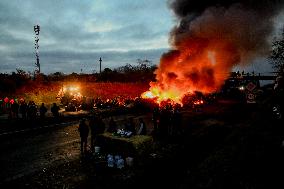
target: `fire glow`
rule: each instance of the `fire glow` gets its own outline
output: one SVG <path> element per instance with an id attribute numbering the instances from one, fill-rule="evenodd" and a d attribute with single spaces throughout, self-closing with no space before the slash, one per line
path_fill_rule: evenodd
<path id="1" fill-rule="evenodd" d="M 213 92 L 219 89 L 228 76 L 234 62 L 239 59 L 234 55 L 234 49 L 229 45 L 221 41 L 209 41 L 201 39 L 190 39 L 186 41 L 179 47 L 175 50 L 170 51 L 162 56 L 159 66 L 155 73 L 157 82 L 150 82 L 150 89 L 142 94 L 142 98 L 148 98 L 153 99 L 159 104 L 163 101 L 170 100 L 181 105 L 182 98 L 188 94 L 193 94 L 196 90 L 205 94 Z"/>
<path id="2" fill-rule="evenodd" d="M 195 105 L 200 105 L 204 104 L 204 101 L 202 100 L 198 100 L 193 103 Z"/>
<path id="3" fill-rule="evenodd" d="M 170 33 L 169 41 L 172 49 L 162 55 L 158 68 L 155 72 L 157 81 L 149 83 L 150 89 L 142 94 L 142 98 L 150 98 L 154 100 L 158 103 L 169 100 L 180 104 L 184 96 L 188 94 L 194 94 L 195 90 L 204 94 L 218 91 L 228 77 L 233 67 L 239 65 L 243 66 L 252 62 L 256 58 L 269 53 L 270 45 L 267 40 L 273 30 L 273 24 L 270 20 L 276 16 L 281 8 L 280 1 L 258 1 L 254 0 L 250 1 L 240 1 L 240 4 L 235 1 L 208 1 L 202 2 L 194 0 L 169 0 L 169 6 L 173 11 L 177 19 L 177 23 L 173 28 Z"/>
<path id="4" fill-rule="evenodd" d="M 58 93 L 57 96 L 59 98 L 63 97 L 64 95 L 73 96 L 74 99 L 78 99 L 82 98 L 82 96 L 80 92 L 80 87 L 78 86 L 69 85 L 67 86 L 63 86 Z"/>
<path id="5" fill-rule="evenodd" d="M 175 102 L 181 104 L 179 97 L 179 94 L 175 92 L 177 91 L 173 91 L 167 90 L 169 91 L 163 91 L 158 88 L 153 87 L 152 90 L 147 91 L 142 94 L 142 98 L 154 99 L 156 102 L 160 104 L 163 100 L 164 101 L 170 100 Z"/>

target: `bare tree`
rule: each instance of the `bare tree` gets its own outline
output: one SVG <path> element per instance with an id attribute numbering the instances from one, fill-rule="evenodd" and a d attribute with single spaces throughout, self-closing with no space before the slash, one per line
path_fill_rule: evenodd
<path id="1" fill-rule="evenodd" d="M 150 60 L 146 59 L 142 60 L 143 59 L 137 59 L 138 68 L 142 71 L 147 71 L 152 66 L 152 62 Z"/>

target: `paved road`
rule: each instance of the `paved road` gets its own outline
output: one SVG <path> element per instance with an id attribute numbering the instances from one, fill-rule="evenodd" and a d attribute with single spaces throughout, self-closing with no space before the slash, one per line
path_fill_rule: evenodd
<path id="1" fill-rule="evenodd" d="M 62 163 L 80 158 L 80 146 L 79 135 L 77 129 L 78 123 L 74 123 L 70 124 L 45 126 L 39 128 L 37 127 L 30 129 L 8 132 L 8 134 L 4 133 L 0 134 L 0 164 L 1 168 L 0 175 L 0 182 L 10 181 L 39 170 L 44 171 L 48 165 L 56 163 Z M 153 128 L 151 117 L 151 113 L 146 115 L 130 115 L 112 116 L 121 128 L 128 117 L 133 117 L 137 126 L 138 122 L 138 118 L 142 117 L 147 125 L 148 134 Z M 109 120 L 107 117 L 104 121 L 107 124 Z M 193 113 L 186 113 L 190 115 Z"/>
<path id="2" fill-rule="evenodd" d="M 78 124 L 72 124 L 66 125 L 58 125 L 54 127 L 38 129 L 39 130 L 32 130 L 24 132 L 11 134 L 8 136 L 2 136 L 0 139 L 0 150 L 1 154 L 0 159 L 1 165 L 0 178 L 0 182 L 12 180 L 41 169 L 44 171 L 45 166 L 49 164 L 54 163 L 60 161 L 69 161 L 75 158 L 78 158 L 80 153 L 79 146 L 79 137 L 77 129 Z"/>
<path id="3" fill-rule="evenodd" d="M 13 180 L 34 172 L 40 170 L 44 171 L 47 166 L 51 164 L 57 163 L 59 164 L 80 158 L 80 143 L 78 129 L 78 122 L 77 122 L 39 127 L 5 133 L 0 135 L 0 168 L 1 166 L 0 175 L 0 182 L 11 181 Z M 151 132 L 152 127 L 151 122 L 151 115 L 124 115 L 122 116 L 115 116 L 114 119 L 117 122 L 119 127 L 123 127 L 123 124 L 126 118 L 130 117 L 134 117 L 134 122 L 138 123 L 138 118 L 142 116 L 148 127 L 148 132 Z M 105 119 L 104 121 L 107 126 L 109 119 Z"/>

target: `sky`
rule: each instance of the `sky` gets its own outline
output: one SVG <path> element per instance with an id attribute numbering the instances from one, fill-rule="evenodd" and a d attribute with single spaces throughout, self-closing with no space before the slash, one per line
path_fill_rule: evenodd
<path id="1" fill-rule="evenodd" d="M 78 72 L 90 73 L 99 71 L 99 58 L 102 57 L 102 67 L 114 68 L 125 65 L 127 63 L 136 64 L 137 59 L 147 59 L 157 64 L 162 53 L 166 51 L 169 47 L 168 42 L 168 34 L 175 23 L 174 18 L 170 10 L 168 9 L 166 0 L 102 0 L 24 0 L 0 0 L 0 72 L 7 73 L 21 69 L 32 72 L 35 70 L 34 25 L 38 24 L 41 28 L 39 36 L 39 53 L 42 73 L 49 73 L 60 72 L 67 73 Z"/>
<path id="2" fill-rule="evenodd" d="M 99 58 L 102 57 L 102 69 L 108 67 L 112 69 L 127 64 L 135 64 L 138 59 L 147 59 L 153 62 L 153 64 L 158 64 L 160 56 L 170 48 L 168 43 L 169 33 L 172 27 L 176 24 L 176 20 L 172 12 L 167 5 L 167 0 L 23 0 L 0 0 L 0 73 L 10 73 L 19 69 L 32 73 L 35 69 L 35 57 L 34 40 L 35 34 L 33 28 L 36 24 L 40 25 L 41 29 L 39 36 L 39 52 L 41 68 L 41 72 L 47 74 L 57 72 L 70 73 L 74 72 L 79 73 L 91 73 L 99 71 Z M 258 70 L 261 72 L 271 70 L 271 66 L 267 63 L 266 58 L 260 57 L 248 70 Z M 283 13 L 275 22 L 276 28 L 281 28 L 284 18 Z"/>

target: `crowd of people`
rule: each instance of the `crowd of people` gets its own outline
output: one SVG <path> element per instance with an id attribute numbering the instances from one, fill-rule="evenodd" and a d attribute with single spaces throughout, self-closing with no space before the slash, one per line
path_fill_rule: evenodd
<path id="1" fill-rule="evenodd" d="M 113 133 L 114 134 L 118 132 L 118 130 L 122 130 L 128 133 L 131 133 L 130 136 L 139 135 L 151 135 L 155 138 L 161 138 L 159 139 L 167 138 L 170 136 L 175 136 L 182 132 L 181 123 L 181 117 L 180 106 L 176 105 L 172 105 L 171 103 L 167 103 L 159 106 L 154 107 L 152 114 L 152 127 L 148 125 L 148 128 L 142 117 L 140 117 L 136 120 L 132 117 L 125 118 L 118 124 L 112 116 L 107 119 L 103 120 L 102 115 L 98 114 L 93 115 L 88 118 L 84 118 L 80 120 L 78 130 L 80 134 L 81 142 L 80 148 L 82 153 L 85 153 L 87 149 L 88 139 L 90 134 L 90 144 L 91 150 L 94 150 L 95 145 L 97 141 L 97 136 L 105 132 Z M 60 110 L 59 106 L 55 103 L 49 108 L 43 103 L 38 107 L 33 100 L 27 103 L 23 100 L 21 101 L 15 101 L 10 104 L 9 111 L 9 117 L 13 119 L 34 120 L 38 118 L 42 120 L 46 118 L 48 110 L 50 111 L 52 116 L 57 119 L 60 116 L 59 111 Z M 108 124 L 106 128 L 105 123 L 108 119 Z"/>
<path id="2" fill-rule="evenodd" d="M 43 103 L 38 107 L 34 101 L 29 101 L 28 103 L 24 100 L 18 100 L 20 101 L 14 100 L 13 101 L 3 104 L 1 108 L 7 112 L 9 116 L 10 119 L 16 119 L 21 118 L 24 120 L 35 120 L 38 116 L 40 119 L 44 119 L 47 115 L 48 109 L 44 103 Z M 59 117 L 59 110 L 60 110 L 59 106 L 55 103 L 54 102 L 51 108 L 50 109 L 50 113 L 51 111 L 53 117 Z"/>
<path id="3" fill-rule="evenodd" d="M 180 109 L 181 107 L 177 105 L 174 106 L 170 104 L 168 104 L 162 107 L 157 106 L 153 109 L 152 120 L 152 129 L 150 125 L 147 126 L 143 118 L 139 116 L 136 122 L 133 117 L 124 118 L 123 120 L 118 123 L 113 117 L 108 118 L 103 120 L 102 116 L 98 114 L 92 116 L 87 119 L 85 118 L 81 119 L 79 125 L 78 130 L 80 134 L 81 142 L 81 153 L 84 154 L 87 150 L 89 133 L 91 138 L 90 143 L 91 151 L 93 151 L 97 143 L 97 137 L 105 132 L 112 133 L 116 134 L 119 130 L 123 130 L 126 132 L 131 132 L 131 136 L 138 135 L 152 135 L 156 139 L 163 139 L 168 138 L 172 136 L 178 136 L 182 131 L 182 115 Z"/>
<path id="4" fill-rule="evenodd" d="M 153 136 L 160 138 L 166 138 L 170 136 L 176 136 L 183 132 L 182 124 L 182 120 L 181 107 L 180 105 L 165 104 L 165 105 L 158 107 L 158 106 L 153 109 L 153 114 L 152 118 L 153 124 Z"/>
<path id="5" fill-rule="evenodd" d="M 125 119 L 123 125 L 119 126 L 112 116 L 110 117 L 107 128 L 106 126 L 101 115 L 97 114 L 98 115 L 94 115 L 87 119 L 83 117 L 80 121 L 78 129 L 81 140 L 81 146 L 80 144 L 81 153 L 83 154 L 87 152 L 88 140 L 89 134 L 90 132 L 90 138 L 91 136 L 90 143 L 91 151 L 93 151 L 96 144 L 98 135 L 105 133 L 103 132 L 116 133 L 120 128 L 132 133 L 132 137 L 134 135 L 147 135 L 147 130 L 146 125 L 142 118 L 139 118 L 139 122 L 137 128 L 139 129 L 136 129 L 136 125 L 133 118 L 131 117 L 127 119 Z"/>

